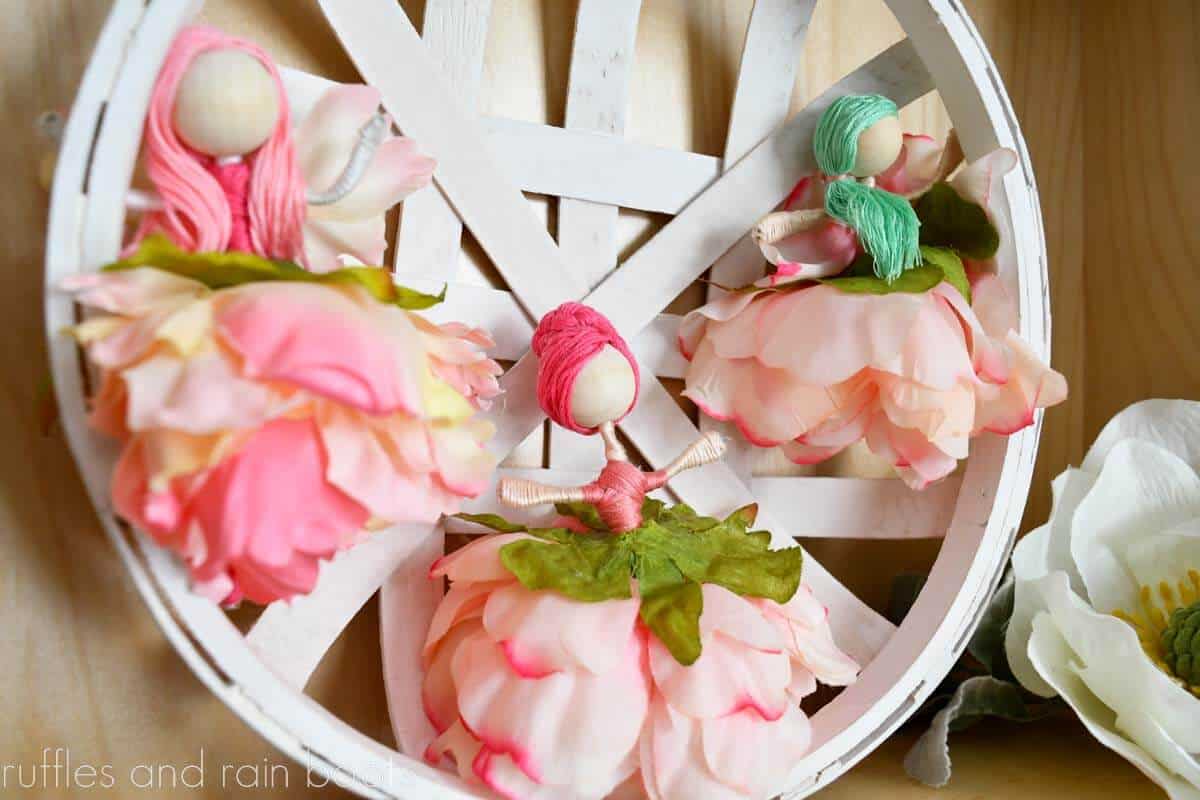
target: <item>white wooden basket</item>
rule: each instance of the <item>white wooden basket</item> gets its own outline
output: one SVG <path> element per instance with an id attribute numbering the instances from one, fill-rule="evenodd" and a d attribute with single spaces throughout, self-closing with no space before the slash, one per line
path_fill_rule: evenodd
<path id="1" fill-rule="evenodd" d="M 1045 360 L 1050 356 L 1046 256 L 1036 188 L 1024 142 L 995 66 L 958 0 L 886 0 L 908 37 L 869 61 L 789 119 L 788 102 L 807 22 L 817 0 L 757 0 L 749 22 L 724 159 L 656 148 L 623 140 L 628 75 L 641 0 L 580 0 L 564 128 L 474 116 L 491 0 L 427 0 L 423 41 L 395 0 L 320 0 L 320 5 L 366 82 L 378 87 L 398 126 L 438 160 L 436 185 L 406 202 L 396 248 L 398 281 L 424 289 L 450 282 L 449 300 L 434 315 L 484 326 L 498 337 L 497 358 L 518 360 L 527 350 L 534 319 L 566 300 L 586 297 L 630 339 L 646 373 L 679 378 L 684 367 L 675 349 L 676 317 L 658 312 L 709 267 L 721 284 L 752 279 L 763 262 L 744 235 L 758 218 L 776 207 L 802 175 L 812 172 L 811 135 L 820 112 L 841 93 L 880 91 L 904 105 L 937 88 L 970 160 L 1003 145 L 1021 156 L 997 199 L 1013 222 L 999 261 L 1019 299 L 1020 333 Z M 116 446 L 85 426 L 85 373 L 79 351 L 60 331 L 76 319 L 73 302 L 53 288 L 65 277 L 117 258 L 130 187 L 151 88 L 175 32 L 199 11 L 200 0 L 114 0 L 66 127 L 53 192 L 46 260 L 46 322 L 61 419 L 96 510 L 163 632 L 202 681 L 266 739 L 315 771 L 367 797 L 464 798 L 477 796 L 470 787 L 349 727 L 303 693 L 304 684 L 345 625 L 378 590 L 385 608 L 383 637 L 390 706 L 400 750 L 411 753 L 426 730 L 419 699 L 419 645 L 437 596 L 424 574 L 445 545 L 443 526 L 402 526 L 380 533 L 326 566 L 312 596 L 268 608 L 246 636 L 211 602 L 192 594 L 178 561 L 115 518 L 107 491 Z M 1007 438 L 976 439 L 962 476 L 916 496 L 895 480 L 803 477 L 749 477 L 745 455 L 676 478 L 670 491 L 703 511 L 719 514 L 757 498 L 762 522 L 779 536 L 871 538 L 945 534 L 927 586 L 898 630 L 860 601 L 810 557 L 804 577 L 829 607 L 839 642 L 866 666 L 859 680 L 814 715 L 814 746 L 779 790 L 786 798 L 804 797 L 833 780 L 875 747 L 922 703 L 960 654 L 1006 561 L 1028 492 L 1040 425 Z M 639 409 L 620 426 L 650 463 L 662 464 L 697 432 L 658 381 L 646 380 Z M 505 456 L 540 425 L 528 357 L 507 373 L 495 451 Z M 622 207 L 677 215 L 614 272 L 616 210 Z M 464 224 L 502 274 L 512 292 L 455 283 Z M 599 455 L 563 436 L 550 443 L 552 469 L 534 471 L 540 480 L 581 483 L 580 474 L 599 463 Z M 557 244 L 520 194 L 522 190 L 561 198 Z M 293 72 L 288 83 L 322 80 Z"/>

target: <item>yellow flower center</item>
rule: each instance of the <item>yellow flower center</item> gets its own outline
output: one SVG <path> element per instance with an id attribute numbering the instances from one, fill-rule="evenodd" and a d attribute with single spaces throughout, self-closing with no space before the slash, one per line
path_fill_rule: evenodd
<path id="1" fill-rule="evenodd" d="M 1133 627 L 1144 652 L 1163 672 L 1200 698 L 1200 681 L 1190 659 L 1181 662 L 1180 655 L 1190 649 L 1189 643 L 1179 640 L 1180 624 L 1200 613 L 1200 570 L 1190 569 L 1185 580 L 1181 580 L 1173 587 L 1165 581 L 1159 583 L 1156 591 L 1149 586 L 1140 586 L 1139 607 L 1130 613 L 1123 610 L 1115 610 L 1112 615 Z M 1190 626 L 1186 632 L 1191 633 Z"/>

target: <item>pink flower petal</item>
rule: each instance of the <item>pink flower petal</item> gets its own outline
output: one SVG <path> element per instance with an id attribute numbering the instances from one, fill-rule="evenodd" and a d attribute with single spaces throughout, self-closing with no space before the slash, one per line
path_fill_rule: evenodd
<path id="1" fill-rule="evenodd" d="M 134 269 L 81 274 L 69 277 L 62 282 L 61 288 L 77 294 L 77 300 L 82 304 L 124 316 L 142 316 L 153 311 L 170 309 L 208 294 L 209 290 L 201 283 L 150 267 L 142 267 Z"/>
<path id="2" fill-rule="evenodd" d="M 243 373 L 258 380 L 290 384 L 372 414 L 385 414 L 400 410 L 418 416 L 421 410 L 418 371 L 423 365 L 419 344 L 409 324 L 410 339 L 405 340 L 399 317 L 394 314 L 386 326 L 373 317 L 389 312 L 365 297 L 361 305 L 346 294 L 317 285 L 272 283 L 247 285 L 226 296 L 215 312 L 219 337 L 243 358 Z"/>
<path id="3" fill-rule="evenodd" d="M 584 669 L 596 675 L 616 670 L 618 661 L 625 657 L 625 646 L 635 629 L 639 603 L 635 598 L 581 604 L 555 592 L 545 591 L 532 592 L 516 582 L 494 592 L 488 599 L 483 619 L 485 628 L 492 639 L 510 647 L 510 653 L 523 655 L 531 671 L 545 673 L 564 670 Z"/>
<path id="4" fill-rule="evenodd" d="M 343 258 L 348 257 L 358 264 L 373 265 L 382 265 L 387 246 L 386 231 L 386 217 L 381 215 L 359 220 L 338 220 L 315 218 L 307 218 L 304 227 L 304 249 L 310 270 L 317 273 L 325 273 L 337 270 L 343 266 Z"/>
<path id="5" fill-rule="evenodd" d="M 630 636 L 615 670 L 599 675 L 586 671 L 556 672 L 539 679 L 522 678 L 512 671 L 499 645 L 481 636 L 468 639 L 456 651 L 452 666 L 460 713 L 466 727 L 479 739 L 491 756 L 506 755 L 532 783 L 564 787 L 580 796 L 601 798 L 626 779 L 634 767 L 629 757 L 637 743 L 649 701 L 649 688 L 642 664 L 640 636 Z"/>
<path id="6" fill-rule="evenodd" d="M 226 356 L 214 349 L 186 360 L 165 354 L 151 357 L 122 372 L 127 392 L 127 425 L 131 430 L 170 429 L 196 434 L 216 433 L 229 429 L 250 429 L 262 424 L 271 412 L 274 401 L 267 386 L 247 380 L 238 375 Z"/>
<path id="7" fill-rule="evenodd" d="M 504 567 L 499 557 L 499 550 L 511 542 L 533 537 L 523 533 L 483 535 L 456 551 L 440 558 L 431 566 L 430 577 L 447 577 L 452 583 L 462 582 L 507 581 L 514 580 L 514 576 Z"/>
<path id="8" fill-rule="evenodd" d="M 188 503 L 188 515 L 202 530 L 208 545 L 208 561 L 193 568 L 201 580 L 228 570 L 248 598 L 260 604 L 311 590 L 316 580 L 318 560 L 333 557 L 345 535 L 364 526 L 368 516 L 366 510 L 326 482 L 324 457 L 317 430 L 311 421 L 281 419 L 269 423 L 248 438 L 239 450 L 209 472 Z"/>
<path id="9" fill-rule="evenodd" d="M 893 164 L 876 178 L 876 185 L 884 190 L 898 194 L 907 195 L 927 189 L 935 179 L 944 146 L 929 136 L 905 134 L 900 155 Z"/>
<path id="10" fill-rule="evenodd" d="M 720 633 L 703 637 L 701 657 L 690 666 L 682 666 L 656 638 L 651 637 L 649 645 L 649 664 L 656 686 L 674 709 L 685 715 L 698 719 L 719 717 L 745 709 L 752 709 L 764 719 L 775 719 L 782 715 L 788 702 L 786 691 L 790 681 L 790 664 L 787 654 L 766 652 L 748 647 Z"/>
<path id="11" fill-rule="evenodd" d="M 431 471 L 413 471 L 407 468 L 407 464 L 393 457 L 386 440 L 368 418 L 364 419 L 353 412 L 330 408 L 319 416 L 319 426 L 329 465 L 327 475 L 328 481 L 368 509 L 373 517 L 391 522 L 411 521 L 426 522 L 436 521 L 440 516 L 457 512 L 460 498 L 457 494 L 447 490 Z"/>
<path id="12" fill-rule="evenodd" d="M 779 720 L 766 722 L 749 710 L 717 719 L 704 720 L 700 723 L 702 747 L 706 764 L 710 773 L 728 787 L 748 798 L 767 798 L 773 789 L 778 789 L 792 767 L 808 750 L 812 737 L 811 726 L 807 717 L 797 706 L 791 705 Z"/>

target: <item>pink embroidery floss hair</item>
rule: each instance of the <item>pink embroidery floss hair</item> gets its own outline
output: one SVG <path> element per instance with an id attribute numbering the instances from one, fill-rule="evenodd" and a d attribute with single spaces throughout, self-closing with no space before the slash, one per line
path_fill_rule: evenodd
<path id="1" fill-rule="evenodd" d="M 626 343 L 608 319 L 598 312 L 581 303 L 569 302 L 544 315 L 533 336 L 532 349 L 539 359 L 537 395 L 541 409 L 558 425 L 584 435 L 594 434 L 597 430 L 580 427 L 571 416 L 570 402 L 573 385 L 583 367 L 607 345 L 611 345 L 628 360 L 634 372 L 635 384 L 634 398 L 626 415 L 636 406 L 640 377 L 637 362 Z"/>
<path id="2" fill-rule="evenodd" d="M 246 193 L 250 244 L 254 253 L 266 257 L 303 262 L 303 223 L 306 211 L 304 186 L 291 139 L 291 118 L 279 72 L 265 51 L 250 42 L 230 36 L 208 26 L 186 27 L 175 39 L 153 89 L 145 130 L 146 171 L 163 203 L 163 210 L 144 214 L 130 246 L 135 246 L 149 234 L 160 230 L 181 247 L 194 253 L 229 250 L 234 215 L 225 191 L 206 165 L 207 158 L 187 146 L 179 137 L 173 126 L 173 111 L 180 81 L 193 60 L 203 52 L 219 49 L 235 49 L 253 56 L 268 71 L 282 99 L 279 117 L 270 138 L 256 151 L 246 157 L 250 164 L 250 178 Z"/>

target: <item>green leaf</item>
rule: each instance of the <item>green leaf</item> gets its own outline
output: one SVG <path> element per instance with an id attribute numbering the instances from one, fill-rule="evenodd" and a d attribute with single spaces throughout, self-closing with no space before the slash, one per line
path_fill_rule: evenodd
<path id="1" fill-rule="evenodd" d="M 713 524 L 703 528 L 681 528 L 675 520 L 668 518 L 646 524 L 626 536 L 633 551 L 639 556 L 669 559 L 688 578 L 697 583 L 710 583 L 722 586 L 740 595 L 767 598 L 783 603 L 790 600 L 799 586 L 803 562 L 803 550 L 797 547 L 774 550 L 769 549 L 770 535 L 746 533 L 736 527 L 712 520 Z M 696 517 L 697 525 L 712 518 Z"/>
<path id="2" fill-rule="evenodd" d="M 593 530 L 600 531 L 608 531 L 608 528 L 593 505 L 585 502 L 561 502 L 555 504 L 556 511 L 561 515 L 571 517 L 578 520 Z"/>
<path id="3" fill-rule="evenodd" d="M 526 539 L 510 543 L 501 548 L 500 557 L 503 564 L 526 588 L 533 590 L 553 590 L 577 601 L 592 602 L 630 597 L 631 560 L 629 550 L 621 538 L 606 534 L 599 537 L 576 534 L 561 541 L 541 541 Z"/>
<path id="4" fill-rule="evenodd" d="M 446 293 L 445 286 L 439 295 L 431 295 L 394 284 L 390 271 L 382 267 L 347 267 L 326 273 L 313 273 L 290 261 L 270 260 L 251 253 L 231 252 L 188 253 L 177 247 L 165 236 L 157 235 L 146 238 L 133 255 L 105 266 L 104 271 L 120 271 L 148 267 L 199 282 L 214 290 L 261 282 L 295 282 L 337 286 L 356 286 L 365 290 L 378 301 L 408 310 L 426 309 L 443 301 Z"/>
<path id="5" fill-rule="evenodd" d="M 1008 623 L 1012 616 L 1015 599 L 1015 585 L 1011 570 L 999 587 L 982 616 L 979 624 L 967 645 L 968 651 L 993 675 L 1000 678 L 1011 678 L 1005 648 L 1005 636 Z"/>
<path id="6" fill-rule="evenodd" d="M 527 530 L 526 526 L 515 524 L 496 514 L 480 514 L 460 513 L 455 515 L 459 519 L 486 527 L 498 532 L 507 533 L 523 532 Z"/>
<path id="7" fill-rule="evenodd" d="M 948 738 L 950 733 L 965 729 L 986 716 L 993 716 L 1012 721 L 1027 722 L 1045 718 L 1062 707 L 1062 700 L 1043 701 L 1040 697 L 1034 700 L 1016 684 L 987 676 L 978 676 L 962 681 L 945 707 L 934 716 L 929 728 L 910 749 L 904 761 L 905 770 L 909 776 L 929 786 L 940 787 L 948 783 L 951 773 Z"/>
<path id="8" fill-rule="evenodd" d="M 890 283 L 874 274 L 872 257 L 868 254 L 860 255 L 847 269 L 835 277 L 818 279 L 819 282 L 849 294 L 869 294 L 884 295 L 898 292 L 918 294 L 929 291 L 944 281 L 950 283 L 970 302 L 970 288 L 961 258 L 951 249 L 922 246 L 921 250 L 923 259 L 922 265 L 904 272 L 894 281 Z"/>
<path id="9" fill-rule="evenodd" d="M 702 576 L 693 578 L 705 583 L 714 583 L 743 596 L 766 598 L 785 604 L 798 590 L 803 564 L 803 548 L 791 547 L 771 551 L 759 540 L 746 537 L 745 543 L 750 547 L 729 547 L 727 541 L 721 543 L 717 554 L 712 558 Z"/>
<path id="10" fill-rule="evenodd" d="M 678 662 L 686 666 L 694 663 L 700 656 L 702 647 L 699 626 L 699 620 L 703 610 L 703 597 L 700 585 L 687 579 L 670 560 L 660 556 L 647 556 L 639 559 L 639 591 L 641 598 L 639 613 L 642 620 Z"/>
<path id="11" fill-rule="evenodd" d="M 720 520 L 710 517 L 699 515 L 688 505 L 681 503 L 670 507 L 662 509 L 652 517 L 643 514 L 644 519 L 656 522 L 666 527 L 685 532 L 694 532 L 706 530 L 722 524 Z"/>
<path id="12" fill-rule="evenodd" d="M 724 520 L 725 524 L 732 526 L 739 530 L 744 531 L 748 530 L 754 523 L 757 518 L 759 508 L 757 503 L 752 503 L 738 509 L 733 512 Z"/>
<path id="13" fill-rule="evenodd" d="M 983 260 L 994 256 L 999 246 L 999 233 L 981 206 L 962 198 L 954 188 L 946 182 L 936 184 L 916 201 L 915 210 L 921 223 L 920 234 L 920 244 L 952 248 L 968 258 Z"/>
<path id="14" fill-rule="evenodd" d="M 883 295 L 898 292 L 919 294 L 927 292 L 943 281 L 943 272 L 935 266 L 924 264 L 922 266 L 907 270 L 891 283 L 872 274 L 866 275 L 844 273 L 838 277 L 819 279 L 819 282 L 849 294 L 870 294 Z M 850 269 L 855 271 L 860 261 L 871 259 L 869 255 L 859 257 Z"/>
<path id="15" fill-rule="evenodd" d="M 943 280 L 956 288 L 969 304 L 972 299 L 970 284 L 962 261 L 958 254 L 953 250 L 946 248 L 922 246 L 921 250 L 924 264 L 938 268 L 942 272 Z"/>

